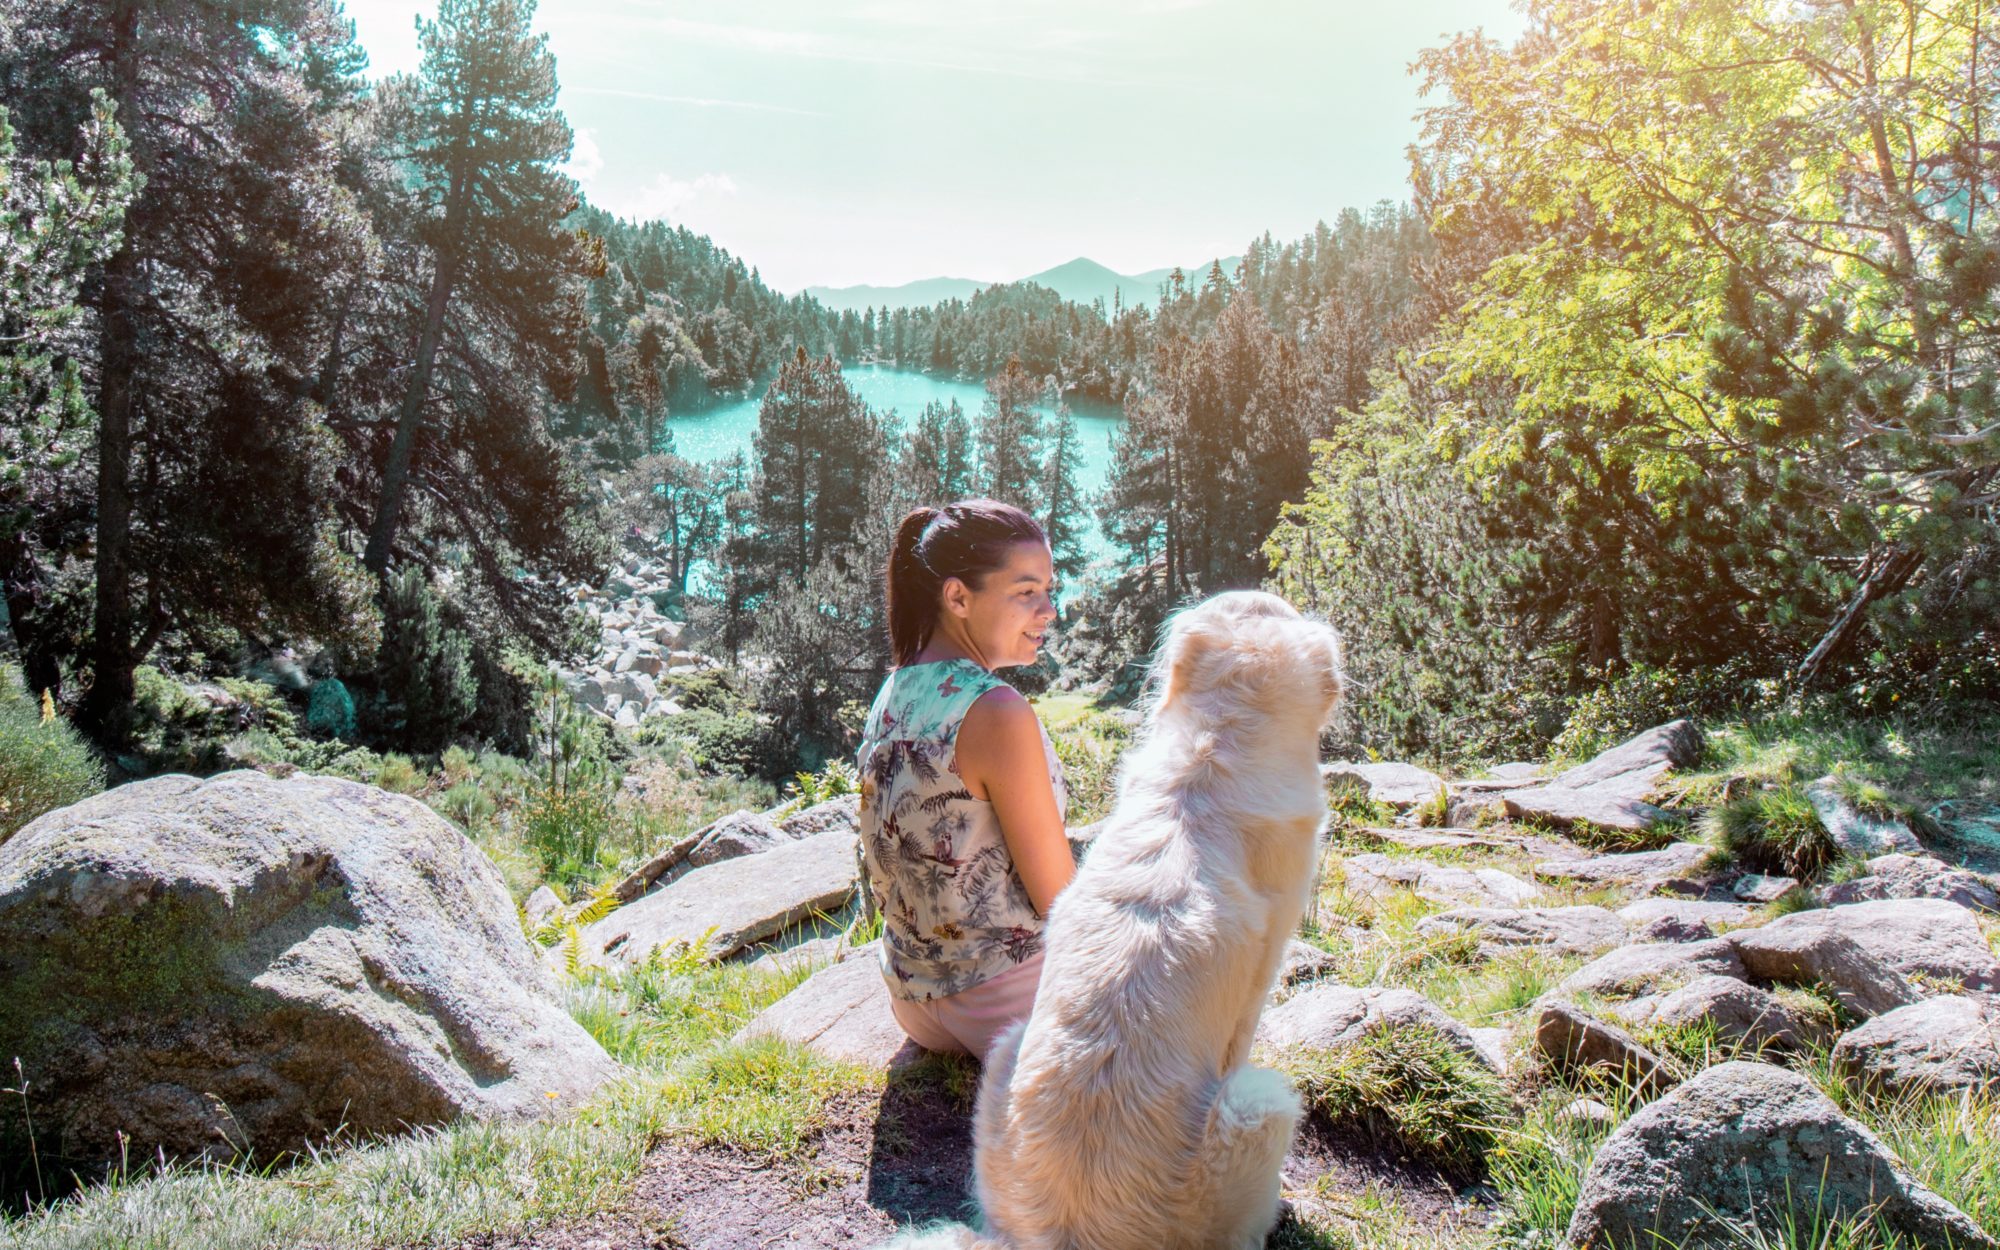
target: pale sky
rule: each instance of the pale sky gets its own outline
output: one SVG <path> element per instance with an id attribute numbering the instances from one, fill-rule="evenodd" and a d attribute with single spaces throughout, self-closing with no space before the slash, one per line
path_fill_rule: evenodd
<path id="1" fill-rule="evenodd" d="M 562 106 L 578 136 L 570 167 L 593 202 L 626 217 L 659 217 L 711 236 L 787 293 L 810 285 L 893 284 L 935 276 L 1008 281 L 1085 255 L 1125 274 L 1234 254 L 1259 233 L 1293 239 L 1345 207 L 1407 197 L 1406 146 L 1415 139 L 1419 95 L 1408 64 L 1450 32 L 1477 27 L 1511 41 L 1523 23 L 1502 0 L 814 0 L 750 0 L 696 5 L 673 0 L 543 0 L 535 18 L 557 59 Z M 345 0 L 375 75 L 416 68 L 415 15 L 434 16 L 437 0 Z"/>

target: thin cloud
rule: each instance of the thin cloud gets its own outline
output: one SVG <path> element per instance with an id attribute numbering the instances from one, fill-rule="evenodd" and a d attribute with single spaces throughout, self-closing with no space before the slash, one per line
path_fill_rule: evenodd
<path id="1" fill-rule="evenodd" d="M 1112 73 L 1107 65 L 1094 58 L 1091 63 L 1063 63 L 1050 59 L 1051 48 L 1023 48 L 1020 58 L 966 59 L 960 55 L 965 49 L 948 41 L 935 44 L 888 44 L 876 38 L 854 38 L 833 34 L 695 21 L 670 17 L 638 19 L 638 23 L 689 43 L 745 49 L 761 53 L 879 65 L 915 66 L 935 71 L 1002 76 L 1041 81 L 1095 83 L 1104 86 L 1144 87 L 1157 84 Z"/>
<path id="2" fill-rule="evenodd" d="M 754 101 L 666 94 L 611 88 L 588 87 L 564 88 L 567 93 L 643 100 L 651 102 L 684 104 L 704 108 L 722 108 L 803 116 L 826 117 L 832 115 L 825 112 Z"/>
<path id="3" fill-rule="evenodd" d="M 594 197 L 598 205 L 616 216 L 640 222 L 654 220 L 683 224 L 688 210 L 703 202 L 734 195 L 739 188 L 728 173 L 703 173 L 691 179 L 679 179 L 666 172 L 660 172 L 651 183 L 629 193 L 610 192 Z"/>
<path id="4" fill-rule="evenodd" d="M 575 132 L 571 155 L 561 169 L 580 184 L 589 184 L 604 168 L 604 161 L 593 131 L 588 128 L 578 128 Z"/>

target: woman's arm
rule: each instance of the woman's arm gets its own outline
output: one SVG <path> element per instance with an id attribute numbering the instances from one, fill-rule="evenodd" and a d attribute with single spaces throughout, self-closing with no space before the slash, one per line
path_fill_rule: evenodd
<path id="1" fill-rule="evenodd" d="M 1049 775 L 1038 722 L 1032 706 L 1016 691 L 1003 685 L 979 697 L 967 711 L 957 734 L 956 753 L 960 776 L 975 797 L 992 801 L 1005 843 L 1037 912 L 1046 917 L 1056 896 L 1074 874 L 1074 859 Z"/>

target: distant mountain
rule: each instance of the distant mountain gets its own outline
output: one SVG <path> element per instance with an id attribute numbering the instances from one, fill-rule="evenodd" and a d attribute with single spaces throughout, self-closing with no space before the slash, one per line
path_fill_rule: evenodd
<path id="1" fill-rule="evenodd" d="M 956 278 L 933 278 L 916 281 L 893 287 L 862 285 L 838 288 L 808 287 L 804 293 L 817 299 L 822 305 L 835 312 L 850 310 L 860 312 L 868 308 L 929 306 L 952 298 L 965 299 L 992 283 Z"/>
<path id="2" fill-rule="evenodd" d="M 1046 286 L 1066 299 L 1085 304 L 1101 298 L 1109 308 L 1117 291 L 1127 306 L 1153 304 L 1160 286 L 1171 278 L 1172 266 L 1137 275 L 1123 275 L 1087 258 L 1079 258 L 1019 280 Z M 809 287 L 806 292 L 832 311 L 928 306 L 953 298 L 964 299 L 994 283 L 952 278 L 932 278 L 891 287 L 861 285 L 841 288 Z M 1198 285 L 1208 272 L 1210 261 L 1182 268 L 1190 284 Z M 1240 257 L 1220 258 L 1224 273 L 1233 274 Z"/>

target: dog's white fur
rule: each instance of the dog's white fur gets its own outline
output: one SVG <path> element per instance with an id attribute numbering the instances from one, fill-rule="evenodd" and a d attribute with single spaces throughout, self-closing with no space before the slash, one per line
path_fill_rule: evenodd
<path id="1" fill-rule="evenodd" d="M 1146 736 L 1124 757 L 1115 809 L 1049 918 L 1041 983 L 1030 1020 L 1003 1033 L 989 1053 L 975 1108 L 975 1173 L 986 1233 L 941 1229 L 897 1243 L 910 1249 L 999 1246 L 1014 1250 L 1189 1250 L 1260 1246 L 1279 1215 L 1279 1171 L 1302 1108 L 1284 1075 L 1246 1064 L 1255 1027 L 1310 890 L 1326 810 L 1317 767 L 1317 738 L 1340 693 L 1340 655 L 1335 631 L 1267 593 L 1230 591 L 1183 611 L 1171 619 L 1152 671 L 1155 699 Z"/>

